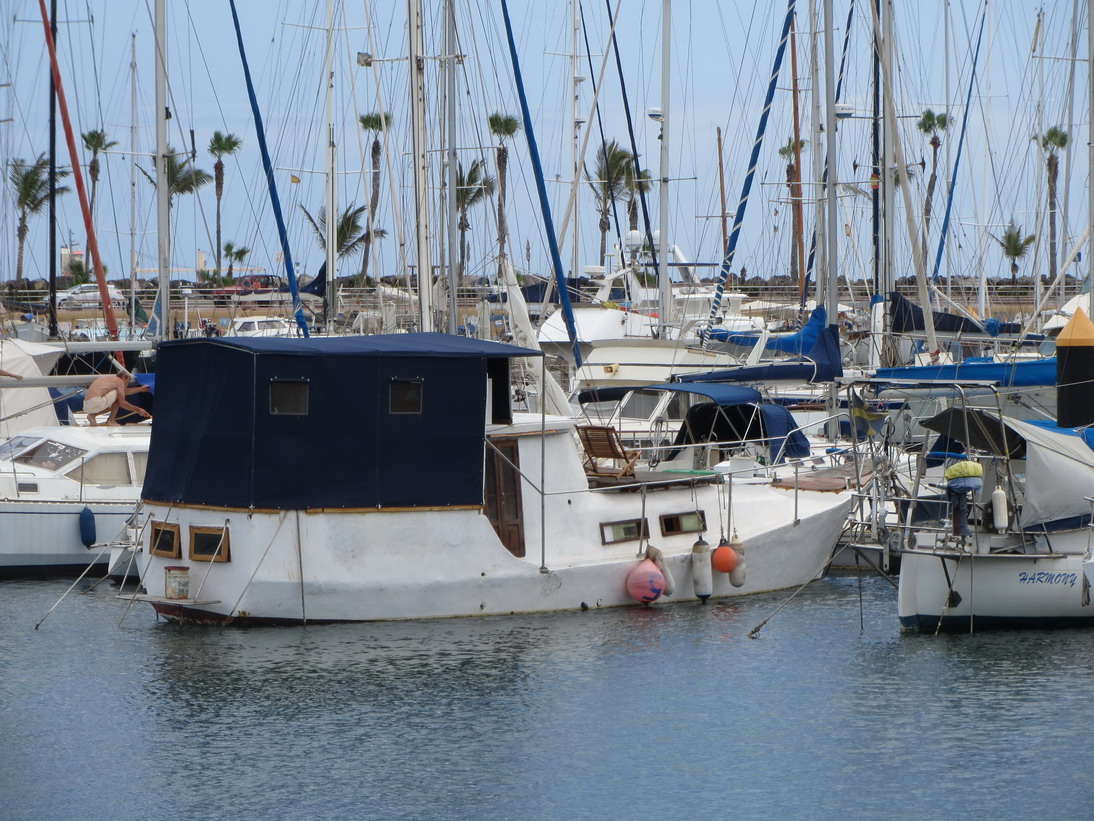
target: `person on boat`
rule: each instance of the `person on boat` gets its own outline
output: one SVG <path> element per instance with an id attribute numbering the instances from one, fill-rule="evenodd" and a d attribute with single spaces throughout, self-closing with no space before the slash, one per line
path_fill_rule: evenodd
<path id="1" fill-rule="evenodd" d="M 23 375 L 9 372 L 0 368 L 0 376 L 13 378 L 17 380 L 21 380 L 24 378 Z"/>
<path id="2" fill-rule="evenodd" d="M 98 426 L 96 417 L 110 411 L 106 425 L 115 424 L 118 412 L 123 408 L 146 418 L 151 418 L 151 413 L 127 401 L 126 396 L 141 392 L 151 392 L 147 385 L 130 385 L 132 375 L 124 373 L 117 375 L 113 374 L 101 376 L 94 380 L 86 390 L 82 412 L 87 414 L 89 425 Z"/>
<path id="3" fill-rule="evenodd" d="M 947 491 L 950 498 L 952 513 L 952 531 L 954 535 L 966 536 L 972 533 L 968 525 L 969 494 L 979 493 L 983 485 L 983 467 L 977 462 L 970 460 L 964 460 L 948 466 L 943 474 L 947 484 Z"/>

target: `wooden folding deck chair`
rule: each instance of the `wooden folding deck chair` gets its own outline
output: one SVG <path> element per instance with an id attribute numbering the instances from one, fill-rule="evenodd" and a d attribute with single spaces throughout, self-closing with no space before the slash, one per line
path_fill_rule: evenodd
<path id="1" fill-rule="evenodd" d="M 635 475 L 635 467 L 640 454 L 638 450 L 627 450 L 620 439 L 618 432 L 613 426 L 576 426 L 577 432 L 585 452 L 584 466 L 587 473 L 618 478 Z M 612 467 L 602 467 L 599 460 L 613 460 Z M 624 464 L 620 469 L 618 463 Z"/>

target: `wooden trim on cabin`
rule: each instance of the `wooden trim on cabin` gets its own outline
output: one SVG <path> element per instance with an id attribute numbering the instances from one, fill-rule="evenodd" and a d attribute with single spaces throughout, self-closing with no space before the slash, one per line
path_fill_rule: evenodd
<path id="1" fill-rule="evenodd" d="M 190 561 L 226 563 L 230 561 L 230 543 L 229 528 L 225 526 L 189 526 L 189 544 L 188 557 Z M 217 536 L 218 543 L 215 555 L 195 551 L 196 536 Z"/>
<path id="2" fill-rule="evenodd" d="M 173 559 L 181 559 L 181 530 L 180 525 L 176 523 L 159 522 L 152 520 L 150 528 L 150 553 L 156 556 Z M 173 534 L 173 550 L 165 550 L 158 547 L 160 540 L 157 536 L 157 532 L 168 532 Z"/>

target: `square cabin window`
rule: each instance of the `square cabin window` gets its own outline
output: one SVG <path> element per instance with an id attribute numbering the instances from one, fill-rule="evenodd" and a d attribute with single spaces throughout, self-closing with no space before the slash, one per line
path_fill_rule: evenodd
<path id="1" fill-rule="evenodd" d="M 152 554 L 157 556 L 174 559 L 181 559 L 180 541 L 180 528 L 178 524 L 172 524 L 157 522 L 153 522 L 151 528 L 150 549 Z"/>
<path id="2" fill-rule="evenodd" d="M 706 531 L 705 514 L 702 510 L 684 513 L 663 515 L 660 518 L 661 531 L 663 536 L 668 536 L 677 534 L 702 532 Z"/>
<path id="3" fill-rule="evenodd" d="M 601 523 L 601 538 L 604 545 L 628 541 L 635 541 L 645 538 L 649 538 L 649 527 L 644 518 L 606 523 Z"/>
<path id="4" fill-rule="evenodd" d="M 389 414 L 422 414 L 423 382 L 419 380 L 393 380 L 390 385 L 389 400 Z"/>
<path id="5" fill-rule="evenodd" d="M 309 411 L 309 383 L 304 380 L 284 381 L 278 380 L 269 382 L 270 394 L 270 415 L 307 415 Z"/>
<path id="6" fill-rule="evenodd" d="M 101 453 L 88 460 L 79 462 L 79 466 L 65 474 L 71 479 L 82 484 L 106 486 L 124 486 L 131 485 L 127 455 L 123 453 Z"/>
<path id="7" fill-rule="evenodd" d="M 229 534 L 227 529 L 222 527 L 191 527 L 189 531 L 190 535 L 189 558 L 194 561 L 217 562 L 230 562 L 229 541 Z"/>

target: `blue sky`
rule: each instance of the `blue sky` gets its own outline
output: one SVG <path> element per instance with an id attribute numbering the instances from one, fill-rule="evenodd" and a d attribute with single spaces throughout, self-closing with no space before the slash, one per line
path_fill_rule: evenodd
<path id="1" fill-rule="evenodd" d="M 994 3 L 956 187 L 950 271 L 973 276 L 982 262 L 994 277 L 1007 268 L 993 243 L 981 244 L 978 224 L 997 232 L 1012 218 L 1032 233 L 1043 210 L 1043 159 L 1031 137 L 1045 125 L 1072 123 L 1069 232 L 1076 236 L 1086 219 L 1086 69 L 1079 64 L 1071 116 L 1066 97 L 1073 2 Z M 724 130 L 728 211 L 736 207 L 785 8 L 782 3 L 677 2 L 673 3 L 670 121 L 671 176 L 670 235 L 689 258 L 715 262 L 721 255 L 715 128 Z M 136 33 L 138 74 L 137 151 L 147 155 L 154 148 L 152 0 L 61 2 L 59 41 L 66 87 L 78 131 L 103 127 L 120 145 L 105 159 L 96 218 L 103 252 L 112 279 L 128 272 L 130 239 L 130 40 Z M 197 167 L 213 171 L 206 147 L 214 130 L 231 131 L 244 139 L 241 152 L 227 161 L 223 238 L 252 248 L 249 264 L 277 272 L 281 265 L 227 2 L 169 2 L 171 145 L 198 148 Z M 325 3 L 240 0 L 240 16 L 272 149 L 298 271 L 314 273 L 322 258 L 299 207 L 317 210 L 323 198 Z M 387 229 L 372 270 L 393 275 L 413 259 L 408 129 L 405 2 L 336 3 L 336 133 L 341 204 L 367 202 L 367 137 L 356 124 L 358 113 L 385 109 L 395 118 L 387 147 L 395 173 L 392 181 L 386 167 L 377 224 Z M 924 107 L 950 111 L 956 123 L 945 135 L 942 166 L 955 158 L 974 35 L 984 3 L 952 1 L 948 72 L 942 0 L 898 4 L 895 21 L 899 71 L 895 97 L 909 162 L 930 161 L 930 149 L 913 124 Z M 558 220 L 565 205 L 570 162 L 569 7 L 565 0 L 511 4 L 531 108 Z M 498 2 L 461 2 L 457 21 L 464 62 L 458 95 L 458 156 L 465 165 L 482 156 L 494 164 L 485 118 L 494 111 L 519 114 Z M 5 124 L 0 127 L 4 158 L 32 158 L 46 147 L 46 60 L 36 2 L 8 2 L 3 54 Z M 775 153 L 792 133 L 789 54 L 781 79 L 735 266 L 764 276 L 785 272 L 790 232 L 783 163 Z M 661 3 L 626 0 L 617 27 L 641 162 L 659 177 L 657 127 L 643 113 L 661 102 Z M 525 142 L 518 137 L 511 150 L 510 231 L 519 266 L 543 272 L 548 264 Z M 193 269 L 200 249 L 212 267 L 215 200 L 211 184 L 197 196 L 180 199 L 173 218 L 174 264 Z M 868 200 L 844 191 L 841 271 L 861 277 L 870 257 Z M 852 19 L 844 100 L 863 115 L 869 107 L 869 19 L 861 8 Z M 869 123 L 855 116 L 839 128 L 839 179 L 865 185 L 869 153 Z M 593 66 L 582 51 L 581 107 L 587 116 L 608 30 L 604 4 L 582 3 Z M 816 148 L 810 130 L 810 38 L 807 2 L 799 4 L 798 72 L 808 171 Z M 155 223 L 152 187 L 138 174 L 137 241 L 140 268 L 155 267 Z M 496 242 L 491 206 L 472 214 L 470 273 L 491 271 Z M 612 64 L 601 92 L 600 116 L 607 139 L 628 140 L 618 77 Z M 35 218 L 27 244 L 26 275 L 43 277 L 48 270 L 45 217 Z M 586 187 L 580 201 L 580 259 L 594 265 L 599 236 Z M 62 197 L 59 242 L 85 246 L 76 196 Z M 14 218 L 5 192 L 0 227 L 4 279 L 15 275 Z M 429 131 L 436 170 L 442 132 L 435 63 L 431 60 Z M 426 0 L 426 53 L 441 54 L 440 3 Z M 1037 10 L 1045 8 L 1044 49 L 1045 61 L 1030 56 Z M 848 5 L 836 2 L 837 43 L 843 42 Z M 356 65 L 359 50 L 385 59 L 369 70 Z M 917 209 L 921 206 L 926 176 L 912 180 Z M 896 247 L 907 259 L 902 220 Z M 406 253 L 400 252 L 398 225 L 405 225 Z M 650 202 L 655 228 L 659 206 L 656 192 Z M 590 141 L 588 164 L 600 138 L 598 129 Z M 1079 35 L 1079 56 L 1085 53 L 1085 24 Z M 341 267 L 343 275 L 357 269 L 356 259 Z"/>

